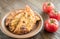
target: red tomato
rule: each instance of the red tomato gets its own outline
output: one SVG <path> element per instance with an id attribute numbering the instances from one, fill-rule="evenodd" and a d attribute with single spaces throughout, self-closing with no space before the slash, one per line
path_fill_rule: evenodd
<path id="1" fill-rule="evenodd" d="M 55 10 L 51 10 L 53 11 L 49 12 L 49 14 L 48 14 L 50 18 L 54 18 L 58 20 L 60 20 L 60 12 Z"/>
<path id="2" fill-rule="evenodd" d="M 58 28 L 59 24 L 58 26 L 58 21 L 56 19 L 52 18 L 49 19 L 45 21 L 45 26 L 44 27 L 46 31 L 51 32 L 56 32 Z"/>
<path id="3" fill-rule="evenodd" d="M 48 13 L 55 8 L 53 4 L 54 3 L 49 2 L 45 2 L 44 4 L 43 2 L 43 11 L 47 13 Z"/>

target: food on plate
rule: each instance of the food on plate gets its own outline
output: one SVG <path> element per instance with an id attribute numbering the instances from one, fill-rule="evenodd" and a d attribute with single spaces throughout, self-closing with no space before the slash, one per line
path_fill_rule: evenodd
<path id="1" fill-rule="evenodd" d="M 35 13 L 31 8 L 27 5 L 24 9 L 16 10 L 12 12 L 10 12 L 10 13 L 6 19 L 5 22 L 6 26 L 9 30 L 10 31 L 15 34 L 25 34 L 33 30 L 36 24 L 36 22 L 41 20 L 40 17 L 36 14 Z"/>
<path id="2" fill-rule="evenodd" d="M 48 13 L 55 8 L 54 4 L 50 2 L 47 2 L 43 3 L 42 9 L 43 7 L 43 12 Z"/>
<path id="3" fill-rule="evenodd" d="M 48 14 L 50 18 L 54 18 L 58 20 L 60 20 L 60 12 L 56 10 L 52 10 L 52 12 L 51 10 L 49 14 Z"/>
<path id="4" fill-rule="evenodd" d="M 44 27 L 46 31 L 51 32 L 56 32 L 58 29 L 59 25 L 57 20 L 53 18 L 49 18 L 51 19 L 47 19 L 44 24 L 45 26 Z"/>

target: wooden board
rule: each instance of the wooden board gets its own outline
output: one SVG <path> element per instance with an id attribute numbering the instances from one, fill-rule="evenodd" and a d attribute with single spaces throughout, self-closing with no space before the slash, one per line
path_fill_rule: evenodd
<path id="1" fill-rule="evenodd" d="M 48 18 L 47 15 L 42 12 L 42 3 L 45 2 L 50 1 L 48 2 L 53 2 L 56 7 L 56 9 L 60 10 L 60 0 L 0 0 L 0 21 L 4 16 L 4 15 L 8 13 L 10 11 L 15 9 L 19 9 L 24 7 L 25 5 L 29 5 L 33 10 L 38 12 L 38 13 L 42 15 L 43 19 L 46 20 Z M 35 36 L 30 38 L 25 38 L 28 39 L 60 39 L 60 25 L 59 28 L 57 32 L 53 33 L 49 33 L 44 30 L 44 28 L 40 31 L 42 32 L 40 32 L 36 35 Z M 16 38 L 12 38 L 7 36 L 0 31 L 0 39 L 14 39 Z"/>

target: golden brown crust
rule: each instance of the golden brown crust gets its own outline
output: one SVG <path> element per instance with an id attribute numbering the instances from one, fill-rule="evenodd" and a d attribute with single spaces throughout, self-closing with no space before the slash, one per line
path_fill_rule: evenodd
<path id="1" fill-rule="evenodd" d="M 6 23 L 6 27 L 8 25 L 9 26 L 9 30 L 13 33 L 18 34 L 24 34 L 30 32 L 33 28 L 36 22 L 36 21 L 41 20 L 39 19 L 41 18 L 36 15 L 35 14 L 29 6 L 27 5 L 25 9 L 21 10 L 17 10 L 9 15 L 6 19 L 7 20 Z"/>

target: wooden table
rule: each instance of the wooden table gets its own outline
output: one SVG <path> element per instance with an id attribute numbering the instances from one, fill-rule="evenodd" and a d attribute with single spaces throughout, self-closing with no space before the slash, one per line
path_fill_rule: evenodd
<path id="1" fill-rule="evenodd" d="M 42 12 L 42 3 L 48 1 L 52 2 L 52 4 L 53 2 L 56 7 L 56 9 L 60 10 L 60 0 L 0 0 L 0 21 L 4 16 L 4 15 L 8 13 L 10 11 L 15 9 L 19 9 L 24 7 L 25 5 L 29 5 L 33 10 L 38 12 L 38 13 L 42 15 L 43 19 L 45 20 L 49 17 L 47 15 Z M 44 30 L 44 28 L 40 31 L 42 32 L 40 32 L 36 35 L 35 36 L 30 38 L 25 38 L 28 39 L 60 39 L 60 25 L 59 28 L 57 32 L 53 33 L 49 33 Z M 0 39 L 14 39 L 16 38 L 12 38 L 7 36 L 0 31 Z"/>

